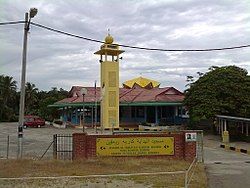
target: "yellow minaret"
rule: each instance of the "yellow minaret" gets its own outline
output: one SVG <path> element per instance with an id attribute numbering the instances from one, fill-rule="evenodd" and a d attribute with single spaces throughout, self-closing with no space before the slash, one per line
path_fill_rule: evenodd
<path id="1" fill-rule="evenodd" d="M 105 37 L 105 42 L 102 46 L 101 44 L 100 50 L 94 53 L 95 54 L 100 55 L 101 75 L 101 83 L 100 81 L 101 87 L 101 126 L 104 128 L 119 128 L 119 55 L 125 51 L 121 50 L 120 50 L 118 45 L 117 44 L 113 44 L 113 37 L 109 34 Z"/>

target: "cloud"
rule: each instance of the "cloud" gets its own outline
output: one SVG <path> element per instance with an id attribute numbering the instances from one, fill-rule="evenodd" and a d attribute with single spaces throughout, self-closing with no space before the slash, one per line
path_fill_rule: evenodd
<path id="1" fill-rule="evenodd" d="M 0 22 L 7 21 L 22 20 L 26 11 L 31 7 L 38 7 L 38 14 L 32 21 L 58 29 L 103 41 L 109 27 L 116 43 L 145 47 L 171 49 L 182 49 L 213 48 L 240 45 L 250 43 L 250 14 L 247 8 L 249 5 L 248 1 L 189 0 L 182 1 L 166 0 L 159 1 L 153 0 L 148 1 L 130 0 L 120 1 L 116 0 L 104 1 L 99 0 L 91 1 L 64 0 L 56 1 L 42 0 L 38 1 L 18 0 L 1 2 L 1 13 Z M 61 87 L 69 90 L 72 85 L 80 85 L 93 86 L 94 80 L 100 80 L 100 70 L 99 57 L 92 54 L 100 48 L 100 44 L 69 37 L 31 26 L 28 43 L 27 80 L 35 84 L 40 89 L 47 90 L 53 87 Z M 247 69 L 250 73 L 250 65 L 249 48 L 217 52 L 154 52 L 125 48 L 123 59 L 120 63 L 120 84 L 126 80 L 142 75 L 161 82 L 161 86 L 173 86 L 181 90 L 185 89 L 187 75 L 195 75 L 197 71 L 206 72 L 210 66 L 215 65 L 219 66 L 234 65 Z M 23 29 L 23 25 L 12 25 L 10 26 L 0 26 L 0 38 L 1 42 L 0 51 L 0 73 L 13 76 L 19 83 L 21 63 Z"/>

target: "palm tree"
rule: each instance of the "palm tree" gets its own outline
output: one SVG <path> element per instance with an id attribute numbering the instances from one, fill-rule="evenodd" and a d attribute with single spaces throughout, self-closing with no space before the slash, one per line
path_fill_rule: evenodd
<path id="1" fill-rule="evenodd" d="M 11 117 L 9 116 L 14 116 L 14 112 L 13 108 L 15 107 L 15 102 L 17 85 L 16 85 L 17 83 L 14 79 L 13 81 L 13 77 L 8 76 L 0 75 L 0 106 L 1 110 L 0 111 L 0 120 L 7 119 L 5 120 L 9 120 Z"/>
<path id="2" fill-rule="evenodd" d="M 25 102 L 25 113 L 28 114 L 32 114 L 36 113 L 38 104 L 38 88 L 36 88 L 35 84 L 33 84 L 29 82 L 26 83 Z"/>

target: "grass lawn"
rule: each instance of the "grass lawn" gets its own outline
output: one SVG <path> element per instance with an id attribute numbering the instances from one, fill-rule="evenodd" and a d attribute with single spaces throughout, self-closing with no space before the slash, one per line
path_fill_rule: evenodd
<path id="1" fill-rule="evenodd" d="M 126 173 L 151 172 L 176 171 L 181 171 L 187 169 L 190 164 L 190 162 L 182 160 L 157 159 L 157 158 L 152 159 L 144 158 L 104 158 L 100 159 L 93 159 L 78 161 L 55 161 L 51 160 L 47 161 L 21 160 L 0 160 L 0 177 L 26 177 L 49 176 L 80 176 L 94 174 L 103 174 Z M 102 178 L 73 178 L 51 179 L 21 180 L 0 180 L 0 187 L 101 187 L 139 187 L 184 187 L 184 174 L 179 174 L 177 175 L 159 175 L 122 177 Z M 191 187 L 196 188 L 206 187 L 207 183 L 207 180 L 203 164 L 198 164 L 191 182 Z"/>

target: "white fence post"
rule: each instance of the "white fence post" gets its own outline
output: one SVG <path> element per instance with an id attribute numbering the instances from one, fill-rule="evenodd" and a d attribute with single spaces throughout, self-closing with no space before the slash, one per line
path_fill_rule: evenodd
<path id="1" fill-rule="evenodd" d="M 185 183 L 184 188 L 188 188 L 188 170 L 186 170 L 185 173 Z"/>

